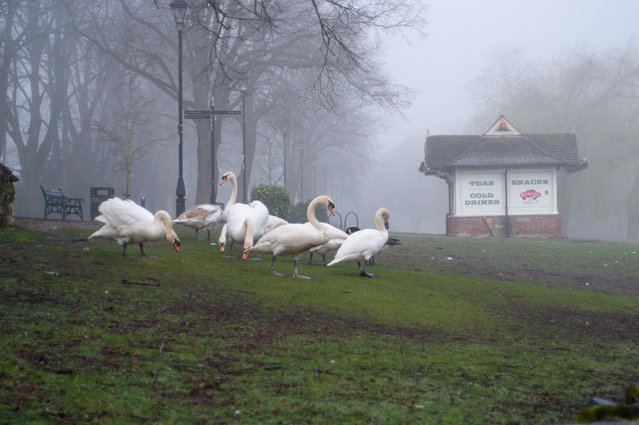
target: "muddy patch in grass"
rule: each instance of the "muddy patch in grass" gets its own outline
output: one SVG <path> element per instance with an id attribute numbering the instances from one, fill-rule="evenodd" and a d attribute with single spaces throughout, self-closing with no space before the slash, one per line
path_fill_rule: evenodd
<path id="1" fill-rule="evenodd" d="M 502 314 L 505 320 L 509 322 L 510 326 L 517 327 L 519 332 L 523 329 L 527 329 L 540 336 L 546 335 L 560 338 L 585 339 L 602 342 L 611 341 L 639 340 L 639 329 L 636 325 L 639 321 L 639 314 L 630 314 L 588 311 L 571 308 L 566 308 L 550 305 L 535 305 L 512 302 Z"/>

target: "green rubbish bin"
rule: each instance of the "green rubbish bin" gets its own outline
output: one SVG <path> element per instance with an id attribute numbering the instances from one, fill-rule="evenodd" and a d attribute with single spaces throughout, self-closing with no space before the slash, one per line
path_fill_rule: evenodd
<path id="1" fill-rule="evenodd" d="M 110 187 L 90 187 L 90 210 L 91 220 L 95 219 L 99 214 L 99 205 L 104 201 L 113 197 L 114 195 L 114 188 Z"/>

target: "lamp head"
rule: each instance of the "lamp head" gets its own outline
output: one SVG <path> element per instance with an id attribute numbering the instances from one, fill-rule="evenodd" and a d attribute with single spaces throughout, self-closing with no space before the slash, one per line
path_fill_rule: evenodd
<path id="1" fill-rule="evenodd" d="M 186 0 L 173 0 L 170 4 L 171 10 L 178 30 L 182 30 L 185 20 L 185 18 L 188 7 Z"/>

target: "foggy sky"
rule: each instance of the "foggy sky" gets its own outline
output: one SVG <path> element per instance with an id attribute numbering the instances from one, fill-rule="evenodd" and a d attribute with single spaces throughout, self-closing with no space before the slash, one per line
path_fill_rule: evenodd
<path id="1" fill-rule="evenodd" d="M 388 172 L 384 164 L 399 162 L 410 172 L 416 173 L 423 154 L 423 143 L 427 127 L 431 134 L 465 134 L 483 131 L 468 128 L 475 109 L 467 87 L 490 63 L 491 56 L 500 50 L 520 50 L 523 60 L 546 62 L 558 59 L 572 49 L 583 47 L 598 50 L 624 47 L 633 37 L 637 42 L 639 7 L 639 1 L 633 0 L 529 0 L 525 1 L 487 0 L 433 0 L 424 2 L 428 5 L 426 37 L 410 35 L 410 44 L 400 37 L 389 38 L 382 56 L 388 73 L 397 83 L 405 85 L 416 91 L 412 107 L 404 112 L 406 118 L 387 116 L 389 132 L 379 135 L 378 144 L 383 160 L 378 163 L 375 184 L 383 185 Z M 410 195 L 421 199 L 421 205 L 412 212 L 424 215 L 425 219 L 417 228 L 405 221 L 396 219 L 393 228 L 397 231 L 416 231 L 430 233 L 443 233 L 445 229 L 445 215 L 447 211 L 447 189 L 442 179 L 422 176 L 415 181 L 410 175 Z M 371 200 L 362 215 L 372 215 L 375 203 L 388 203 L 392 200 Z M 486 129 L 493 123 L 487 121 Z"/>
<path id="2" fill-rule="evenodd" d="M 427 126 L 432 134 L 462 134 L 473 112 L 473 104 L 464 87 L 489 64 L 490 56 L 499 50 L 520 49 L 524 59 L 546 61 L 559 57 L 570 49 L 581 46 L 591 47 L 598 50 L 624 46 L 633 36 L 636 40 L 639 33 L 639 0 L 513 0 L 429 0 L 428 4 L 426 38 L 413 37 L 410 45 L 396 37 L 387 43 L 383 57 L 389 74 L 398 82 L 419 91 L 412 108 L 406 112 L 409 121 L 393 120 L 394 128 L 388 139 L 401 140 L 407 135 L 423 135 Z"/>

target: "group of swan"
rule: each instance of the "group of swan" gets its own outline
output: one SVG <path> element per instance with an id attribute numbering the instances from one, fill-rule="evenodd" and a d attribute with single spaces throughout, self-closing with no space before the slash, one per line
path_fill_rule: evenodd
<path id="1" fill-rule="evenodd" d="M 335 204 L 327 195 L 321 195 L 312 200 L 307 209 L 307 223 L 290 223 L 269 214 L 266 206 L 261 201 L 253 201 L 249 204 L 237 203 L 237 180 L 234 173 L 226 172 L 220 180 L 220 185 L 231 180 L 232 192 L 224 210 L 215 205 L 201 204 L 191 208 L 177 218 L 174 222 L 196 228 L 196 238 L 198 230 L 205 228 L 209 231 L 212 225 L 225 221 L 219 239 L 220 249 L 223 253 L 227 240 L 243 243 L 243 260 L 251 253 L 272 254 L 271 271 L 273 275 L 282 276 L 274 269 L 277 256 L 292 256 L 294 265 L 293 278 L 309 279 L 298 272 L 299 258 L 304 252 L 317 253 L 325 257 L 326 253 L 337 250 L 335 257 L 327 266 L 347 261 L 357 261 L 361 276 L 372 277 L 365 269 L 368 262 L 389 241 L 388 230 L 389 211 L 385 208 L 378 209 L 375 214 L 375 229 L 365 229 L 349 234 L 326 223 L 321 223 L 316 216 L 316 209 L 320 206 L 326 207 L 330 214 L 334 215 Z M 100 216 L 95 219 L 105 224 L 88 239 L 100 237 L 114 240 L 123 247 L 123 255 L 126 256 L 127 244 L 138 243 L 143 257 L 144 253 L 143 243 L 166 238 L 179 253 L 180 240 L 173 229 L 169 214 L 165 211 L 158 211 L 155 215 L 130 200 L 112 198 L 99 205 Z"/>

